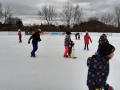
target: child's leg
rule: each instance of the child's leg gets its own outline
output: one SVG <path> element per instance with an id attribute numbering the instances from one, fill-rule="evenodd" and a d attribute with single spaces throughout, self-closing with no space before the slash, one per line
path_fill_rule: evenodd
<path id="1" fill-rule="evenodd" d="M 93 88 L 89 88 L 89 90 L 102 90 L 102 88 L 98 88 L 94 89 Z"/>
<path id="2" fill-rule="evenodd" d="M 77 40 L 77 35 L 75 33 L 75 37 Z"/>
<path id="3" fill-rule="evenodd" d="M 102 90 L 102 88 L 97 88 L 94 90 Z"/>
<path id="4" fill-rule="evenodd" d="M 84 50 L 86 49 L 86 45 L 85 43 Z"/>
<path id="5" fill-rule="evenodd" d="M 89 50 L 88 45 L 87 43 L 87 50 Z"/>
<path id="6" fill-rule="evenodd" d="M 68 55 L 70 56 L 72 51 L 72 47 L 69 47 L 69 51 Z"/>
<path id="7" fill-rule="evenodd" d="M 68 54 L 69 50 L 69 46 L 65 46 L 65 50 L 64 55 L 65 56 Z"/>
<path id="8" fill-rule="evenodd" d="M 38 45 L 36 44 L 31 44 L 33 45 L 33 49 L 31 53 L 32 54 L 30 55 L 35 57 L 35 52 L 37 51 L 38 47 Z"/>
<path id="9" fill-rule="evenodd" d="M 80 39 L 80 35 L 78 35 L 78 39 Z"/>

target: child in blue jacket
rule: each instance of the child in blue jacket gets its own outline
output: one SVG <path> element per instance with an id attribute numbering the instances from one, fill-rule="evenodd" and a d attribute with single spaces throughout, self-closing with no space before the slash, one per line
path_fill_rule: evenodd
<path id="1" fill-rule="evenodd" d="M 89 90 L 103 90 L 101 89 L 108 90 L 113 90 L 113 87 L 106 83 L 108 75 L 109 75 L 109 61 L 114 55 L 115 48 L 114 46 L 110 44 L 105 42 L 106 43 L 103 43 L 99 44 L 99 54 L 95 55 L 92 55 L 94 56 L 88 58 L 87 62 L 88 70 L 87 83 L 87 87 L 88 85 Z"/>

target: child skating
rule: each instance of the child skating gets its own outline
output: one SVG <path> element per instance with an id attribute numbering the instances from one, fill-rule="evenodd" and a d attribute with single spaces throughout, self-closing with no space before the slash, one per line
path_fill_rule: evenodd
<path id="1" fill-rule="evenodd" d="M 31 53 L 31 57 L 36 57 L 35 52 L 37 51 L 38 47 L 38 42 L 40 42 L 41 41 L 40 36 L 41 29 L 37 29 L 35 33 L 29 38 L 28 43 L 29 45 L 30 43 L 31 38 L 32 39 L 32 43 L 33 49 Z"/>
<path id="2" fill-rule="evenodd" d="M 64 45 L 65 49 L 64 54 L 63 56 L 68 58 L 69 56 L 69 43 L 71 39 L 70 40 L 71 32 L 66 32 L 66 35 L 64 41 Z"/>
<path id="3" fill-rule="evenodd" d="M 18 31 L 19 41 L 19 43 L 22 43 L 22 34 L 20 28 Z"/>
<path id="4" fill-rule="evenodd" d="M 109 75 L 109 61 L 114 55 L 115 47 L 113 45 L 106 43 L 101 43 L 103 44 L 99 44 L 99 53 L 98 55 L 94 55 L 88 58 L 87 62 L 88 70 L 87 81 L 87 85 L 89 89 L 90 90 L 103 90 L 101 89 L 108 90 L 113 90 L 113 87 L 110 85 L 106 83 L 108 75 Z"/>
<path id="5" fill-rule="evenodd" d="M 88 44 L 89 46 L 89 40 L 90 40 L 92 44 L 92 41 L 87 31 L 86 32 L 86 33 L 84 37 L 84 41 L 85 47 L 84 45 L 84 50 L 87 50 L 85 49 L 89 50 Z"/>

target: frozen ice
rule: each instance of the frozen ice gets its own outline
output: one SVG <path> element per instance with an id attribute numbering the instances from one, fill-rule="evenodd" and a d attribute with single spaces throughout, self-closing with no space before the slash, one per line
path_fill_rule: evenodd
<path id="1" fill-rule="evenodd" d="M 72 39 L 75 43 L 75 56 L 77 56 L 77 59 L 65 58 L 63 57 L 64 49 L 64 40 L 65 36 L 63 35 L 41 35 L 41 37 L 42 41 L 38 43 L 38 49 L 36 53 L 36 57 L 31 59 L 30 55 L 32 48 L 32 43 L 28 44 L 28 40 L 30 36 L 31 35 L 23 35 L 22 38 L 22 43 L 19 43 L 18 36 L 16 35 L 4 35 L 0 34 L 0 90 L 88 90 L 86 83 L 87 77 L 87 71 L 88 69 L 86 64 L 87 58 L 94 54 L 97 49 L 98 45 L 98 43 L 99 35 L 95 35 L 91 34 L 90 35 L 93 42 L 89 44 L 89 51 L 85 51 L 84 48 L 84 43 L 83 36 L 85 35 L 82 35 L 80 40 L 75 40 L 74 34 L 73 36 L 72 34 Z M 108 39 L 111 44 L 115 46 L 116 49 L 114 57 L 110 60 L 110 72 L 107 81 L 107 83 L 111 85 L 115 90 L 119 90 L 120 88 L 119 82 L 120 70 L 119 72 L 120 66 L 120 59 L 119 61 L 120 53 L 119 55 L 120 49 L 120 34 L 117 36 L 108 36 Z"/>

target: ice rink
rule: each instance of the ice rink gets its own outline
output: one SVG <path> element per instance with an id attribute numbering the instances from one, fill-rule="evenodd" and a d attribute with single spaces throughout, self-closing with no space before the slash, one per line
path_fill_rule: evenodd
<path id="1" fill-rule="evenodd" d="M 75 39 L 74 35 L 71 36 L 73 41 L 75 42 L 75 56 L 77 56 L 77 59 L 65 58 L 63 57 L 64 49 L 64 41 L 65 35 L 42 35 L 41 37 L 42 41 L 38 44 L 38 49 L 36 53 L 36 57 L 31 59 L 30 55 L 32 48 L 32 43 L 28 44 L 28 40 L 30 36 L 31 35 L 23 35 L 22 38 L 23 43 L 19 43 L 18 36 L 16 35 L 4 35 L 0 34 L 0 90 L 88 90 L 86 83 L 87 75 L 87 71 L 88 69 L 86 64 L 87 58 L 94 54 L 97 49 L 98 43 L 99 35 L 94 35 L 90 34 L 91 38 L 93 42 L 92 45 L 90 42 L 89 47 L 89 51 L 87 51 L 83 50 L 84 46 L 84 42 L 83 37 L 84 35 L 81 36 L 81 40 L 75 40 Z M 111 44 L 115 46 L 116 49 L 114 57 L 110 60 L 110 72 L 107 81 L 107 83 L 113 86 L 114 90 L 120 90 L 120 61 L 120 37 L 118 36 L 108 36 L 108 39 Z"/>

